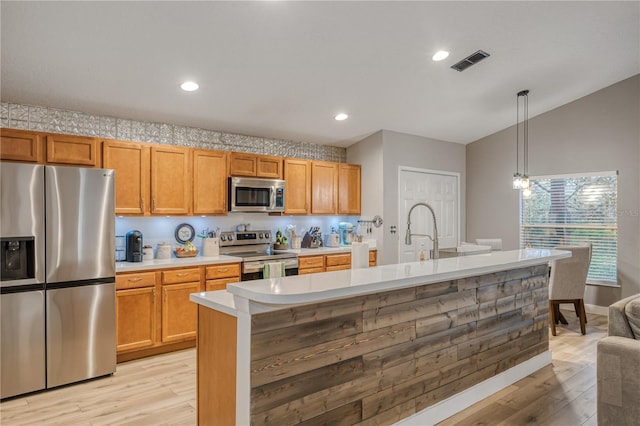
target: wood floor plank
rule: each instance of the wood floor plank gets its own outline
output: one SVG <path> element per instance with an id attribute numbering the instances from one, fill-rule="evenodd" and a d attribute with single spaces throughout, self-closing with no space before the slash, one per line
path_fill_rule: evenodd
<path id="1" fill-rule="evenodd" d="M 16 398 L 0 403 L 0 425 L 5 426 L 23 425 L 35 426 L 56 424 L 73 425 L 196 425 L 196 358 L 194 348 L 118 364 L 116 375 L 109 377 Z M 557 326 L 557 336 L 549 336 L 550 348 L 553 354 L 553 363 L 484 400 L 443 421 L 442 425 L 538 425 L 576 425 L 593 426 L 597 425 L 596 406 L 595 367 L 597 341 L 607 335 L 607 317 L 588 314 L 587 335 L 581 335 L 578 320 L 570 310 L 564 314 L 570 324 Z M 393 412 L 384 412 L 374 423 L 387 424 L 397 418 Z M 410 400 L 405 407 L 410 412 L 415 401 Z"/>

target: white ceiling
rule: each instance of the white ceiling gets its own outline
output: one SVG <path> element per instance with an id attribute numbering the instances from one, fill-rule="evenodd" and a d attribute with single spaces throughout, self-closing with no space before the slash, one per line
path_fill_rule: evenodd
<path id="1" fill-rule="evenodd" d="M 530 117 L 564 104 L 640 72 L 640 2 L 479 2 L 293 2 L 277 1 L 243 2 L 18 2 L 1 1 L 1 97 L 4 102 L 32 104 L 140 120 L 156 121 L 249 135 L 342 146 L 349 145 L 378 130 L 386 129 L 466 144 L 514 124 L 517 91 L 529 88 Z M 480 48 L 492 56 L 461 73 L 448 67 Z M 180 91 L 179 84 L 189 78 L 199 82 L 200 90 L 190 93 Z M 450 50 L 451 56 L 438 64 L 429 58 L 438 49 Z M 336 112 L 347 112 L 351 117 L 342 123 L 332 120 Z"/>

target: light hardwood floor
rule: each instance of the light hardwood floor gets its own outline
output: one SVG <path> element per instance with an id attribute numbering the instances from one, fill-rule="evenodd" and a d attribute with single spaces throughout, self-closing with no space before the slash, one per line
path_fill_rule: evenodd
<path id="1" fill-rule="evenodd" d="M 6 401 L 0 404 L 0 422 L 1 426 L 20 425 L 194 425 L 196 417 L 195 408 L 196 358 L 194 349 L 119 364 L 114 376 Z M 550 336 L 550 347 L 553 353 L 553 364 L 548 366 L 444 421 L 442 425 L 596 425 L 596 342 L 606 335 L 607 317 L 588 314 L 587 336 L 580 335 L 578 320 L 573 312 L 565 311 L 565 316 L 569 322 L 568 326 L 559 325 L 557 336 Z"/>

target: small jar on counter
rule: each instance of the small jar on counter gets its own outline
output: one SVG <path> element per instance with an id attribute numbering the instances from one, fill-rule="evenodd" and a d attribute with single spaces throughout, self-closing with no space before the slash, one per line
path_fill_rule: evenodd
<path id="1" fill-rule="evenodd" d="M 143 248 L 143 261 L 152 261 L 154 258 L 154 252 L 152 246 L 148 245 L 144 245 Z"/>

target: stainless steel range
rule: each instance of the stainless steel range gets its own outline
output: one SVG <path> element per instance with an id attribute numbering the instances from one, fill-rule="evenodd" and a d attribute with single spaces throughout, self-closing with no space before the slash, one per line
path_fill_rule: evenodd
<path id="1" fill-rule="evenodd" d="M 271 231 L 265 230 L 260 230 L 256 231 L 229 231 L 220 233 L 220 253 L 243 258 L 241 281 L 263 279 L 263 269 L 266 263 L 273 262 L 283 262 L 285 266 L 285 275 L 298 275 L 298 258 L 295 253 L 281 252 L 275 252 L 271 251 Z"/>

